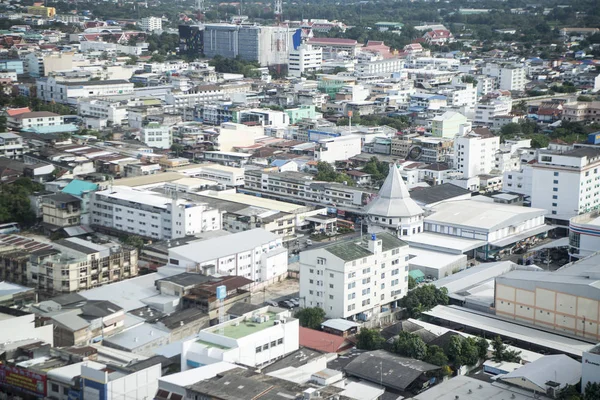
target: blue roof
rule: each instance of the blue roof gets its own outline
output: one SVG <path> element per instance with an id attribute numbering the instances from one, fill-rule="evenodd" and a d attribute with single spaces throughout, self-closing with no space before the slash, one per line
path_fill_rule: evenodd
<path id="1" fill-rule="evenodd" d="M 291 160 L 275 160 L 271 162 L 271 166 L 276 167 L 280 167 L 288 163 Z"/>
<path id="2" fill-rule="evenodd" d="M 81 197 L 84 192 L 94 191 L 98 189 L 98 184 L 82 180 L 74 179 L 61 191 L 64 193 L 70 194 L 72 195 Z"/>
<path id="3" fill-rule="evenodd" d="M 26 132 L 31 132 L 41 134 L 59 133 L 68 132 L 76 132 L 80 129 L 76 125 L 70 124 L 64 124 L 60 125 L 48 126 L 37 127 L 33 127 L 22 129 Z"/>

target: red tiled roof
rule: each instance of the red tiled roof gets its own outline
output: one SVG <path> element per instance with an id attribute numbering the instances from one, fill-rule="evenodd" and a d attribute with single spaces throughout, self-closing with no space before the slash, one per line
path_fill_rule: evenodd
<path id="1" fill-rule="evenodd" d="M 353 345 L 350 341 L 343 337 L 307 328 L 300 327 L 299 336 L 299 344 L 304 347 L 323 352 L 333 353 L 345 350 L 351 347 Z"/>
<path id="2" fill-rule="evenodd" d="M 329 44 L 338 44 L 353 45 L 357 45 L 357 41 L 352 39 L 336 38 L 309 38 L 307 42 L 310 44 L 320 43 Z"/>
<path id="3" fill-rule="evenodd" d="M 25 108 L 21 108 L 7 109 L 6 112 L 9 117 L 13 117 L 19 115 L 19 114 L 28 113 L 32 111 L 27 107 L 23 107 Z"/>

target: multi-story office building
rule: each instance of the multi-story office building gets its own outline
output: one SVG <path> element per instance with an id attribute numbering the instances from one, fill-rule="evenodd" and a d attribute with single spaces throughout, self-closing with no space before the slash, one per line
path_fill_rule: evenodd
<path id="1" fill-rule="evenodd" d="M 300 252 L 300 297 L 304 299 L 306 307 L 321 307 L 328 317 L 368 321 L 393 321 L 391 316 L 399 301 L 408 291 L 408 245 L 390 233 L 372 234 L 367 241 L 347 240 L 316 249 Z"/>
<path id="2" fill-rule="evenodd" d="M 432 120 L 432 134 L 434 137 L 453 138 L 468 126 L 467 123 L 468 121 L 466 117 L 460 113 L 451 111 L 448 111 L 443 114 L 435 117 Z"/>
<path id="3" fill-rule="evenodd" d="M 288 75 L 295 77 L 299 77 L 305 74 L 310 74 L 321 69 L 323 61 L 323 53 L 321 48 L 315 48 L 308 44 L 302 44 L 297 48 L 290 51 L 288 69 Z"/>
<path id="4" fill-rule="evenodd" d="M 492 134 L 485 130 L 477 130 L 468 133 L 462 136 L 457 136 L 454 141 L 455 167 L 462 174 L 464 178 L 469 178 L 483 174 L 488 174 L 495 166 L 495 155 L 500 146 L 500 137 Z"/>
<path id="5" fill-rule="evenodd" d="M 325 205 L 351 211 L 355 211 L 363 207 L 375 196 L 375 192 L 362 188 L 353 187 L 341 184 L 317 181 L 313 181 L 313 175 L 297 172 L 265 172 L 258 170 L 246 170 L 245 175 L 245 183 L 242 192 L 255 194 L 260 193 L 262 197 L 271 198 L 278 200 L 297 202 L 306 205 Z"/>
<path id="6" fill-rule="evenodd" d="M 335 137 L 320 139 L 317 144 L 314 151 L 314 157 L 315 161 L 321 161 L 331 163 L 338 161 L 348 160 L 350 158 L 361 153 L 362 143 L 361 136 L 354 134 Z"/>
<path id="7" fill-rule="evenodd" d="M 404 60 L 399 58 L 391 57 L 393 58 L 385 58 L 380 55 L 375 55 L 368 53 L 361 53 L 357 60 L 355 67 L 354 74 L 357 78 L 378 77 L 391 77 L 392 74 L 400 72 L 404 67 Z"/>
<path id="8" fill-rule="evenodd" d="M 136 235 L 153 239 L 174 239 L 206 231 L 221 229 L 222 225 L 221 214 L 217 209 L 211 208 L 206 205 L 164 196 L 160 193 L 120 186 L 116 186 L 109 189 L 93 193 L 90 203 L 91 222 L 97 229 Z"/>
<path id="9" fill-rule="evenodd" d="M 143 18 L 142 17 L 140 26 L 144 31 L 149 32 L 158 31 L 162 30 L 162 19 L 160 18 L 154 17 L 149 17 Z"/>
<path id="10" fill-rule="evenodd" d="M 207 275 L 212 275 L 216 273 L 241 276 L 257 282 L 264 282 L 274 278 L 278 278 L 287 273 L 288 257 L 287 249 L 283 246 L 281 237 L 273 233 L 260 228 L 191 243 L 181 246 L 170 248 L 168 265 L 194 271 L 201 272 Z M 293 219 L 289 219 L 288 223 L 293 224 Z"/>
<path id="11" fill-rule="evenodd" d="M 178 29 L 179 33 L 179 53 L 184 54 L 195 56 L 203 53 L 203 42 L 204 26 L 200 25 L 179 25 Z"/>
<path id="12" fill-rule="evenodd" d="M 600 122 L 600 101 L 594 101 L 592 102 L 579 102 L 572 104 L 565 104 L 563 107 L 563 114 L 562 119 L 566 121 L 573 122 Z"/>

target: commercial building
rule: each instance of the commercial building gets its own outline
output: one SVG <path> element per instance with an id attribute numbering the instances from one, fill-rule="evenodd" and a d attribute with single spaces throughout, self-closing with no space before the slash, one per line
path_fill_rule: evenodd
<path id="1" fill-rule="evenodd" d="M 205 205 L 167 197 L 156 192 L 142 190 L 121 186 L 117 186 L 110 189 L 93 193 L 90 204 L 92 225 L 102 230 L 132 234 L 154 239 L 173 239 L 202 232 L 221 229 L 222 220 L 219 210 L 210 208 Z"/>
<path id="2" fill-rule="evenodd" d="M 513 271 L 496 278 L 495 295 L 495 310 L 498 315 L 553 330 L 590 339 L 596 341 L 600 341 L 599 320 L 600 292 L 598 288 L 600 277 L 594 272 L 600 259 L 600 255 L 596 254 L 567 265 L 556 271 Z"/>
<path id="3" fill-rule="evenodd" d="M 298 172 L 272 172 L 247 169 L 245 173 L 245 182 L 242 193 L 259 194 L 263 197 L 307 205 L 327 206 L 345 210 L 357 211 L 365 205 L 374 197 L 375 193 L 367 189 L 353 187 L 341 184 L 313 181 L 313 175 Z"/>
<path id="4" fill-rule="evenodd" d="M 200 331 L 195 338 L 183 342 L 181 357 L 181 370 L 184 371 L 206 365 L 211 365 L 223 361 L 254 367 L 264 365 L 293 352 L 299 349 L 299 321 L 292 317 L 290 311 L 268 306 L 247 313 L 241 316 Z"/>
<path id="5" fill-rule="evenodd" d="M 404 237 L 416 234 L 421 232 L 423 228 L 423 220 L 424 212 L 418 204 L 412 199 L 396 165 L 393 165 L 390 169 L 388 174 L 377 196 L 366 206 L 364 210 L 367 216 L 367 221 L 369 232 L 374 233 L 382 231 L 387 231 L 398 237 Z"/>
<path id="6" fill-rule="evenodd" d="M 173 141 L 171 131 L 171 129 L 167 126 L 160 125 L 159 123 L 151 123 L 142 128 L 141 133 L 141 141 L 148 146 L 161 149 L 170 149 Z"/>
<path id="7" fill-rule="evenodd" d="M 141 20 L 140 26 L 142 30 L 147 32 L 160 31 L 162 30 L 162 19 L 157 17 L 151 17 L 153 16 L 149 17 L 143 18 Z"/>
<path id="8" fill-rule="evenodd" d="M 372 234 L 369 240 L 356 242 L 352 239 L 325 246 L 317 249 L 300 252 L 300 297 L 304 298 L 307 307 L 321 307 L 328 317 L 367 321 L 392 321 L 392 315 L 400 299 L 406 294 L 408 285 L 408 245 L 390 233 L 381 233 L 378 235 Z"/>
<path id="9" fill-rule="evenodd" d="M 27 9 L 27 13 L 30 14 L 40 16 L 44 18 L 51 18 L 55 16 L 56 14 L 56 9 L 53 7 L 47 7 L 40 4 L 42 3 L 38 3 L 38 5 L 28 6 Z"/>
<path id="10" fill-rule="evenodd" d="M 42 212 L 43 216 L 43 221 L 48 227 L 51 230 L 79 225 L 81 223 L 82 203 L 81 199 L 67 193 L 57 193 L 43 198 Z"/>
<path id="11" fill-rule="evenodd" d="M 178 167 L 168 170 L 177 172 L 185 176 L 212 180 L 220 184 L 230 187 L 244 186 L 244 169 L 242 168 L 207 163 L 208 164 L 198 164 L 191 166 Z"/>
<path id="12" fill-rule="evenodd" d="M 287 273 L 288 254 L 282 243 L 282 237 L 260 228 L 251 230 L 191 243 L 169 249 L 169 260 L 168 265 L 191 271 L 195 271 L 210 275 L 217 273 L 241 276 L 257 282 L 262 282 L 279 277 Z"/>
<path id="13" fill-rule="evenodd" d="M 314 73 L 317 71 L 321 70 L 323 59 L 323 52 L 321 48 L 313 48 L 313 46 L 309 44 L 303 44 L 298 47 L 290 51 L 289 57 L 288 72 L 289 76 L 298 77 L 305 75 Z"/>
<path id="14" fill-rule="evenodd" d="M 572 217 L 569 221 L 569 255 L 577 259 L 589 256 L 596 252 L 600 249 L 600 213 L 597 211 L 593 211 L 588 213 Z"/>
<path id="15" fill-rule="evenodd" d="M 512 110 L 512 100 L 508 98 L 496 98 L 498 99 L 489 100 L 485 102 L 481 102 L 475 105 L 475 116 L 473 120 L 474 124 L 489 126 L 494 126 L 497 117 L 509 115 Z"/>
<path id="16" fill-rule="evenodd" d="M 61 81 L 54 77 L 50 77 L 40 78 L 36 80 L 37 96 L 40 100 L 76 106 L 78 99 L 99 96 L 104 96 L 130 94 L 134 92 L 134 84 L 126 80 L 108 80 L 86 81 Z"/>
<path id="17" fill-rule="evenodd" d="M 484 174 L 488 174 L 495 168 L 495 155 L 500 147 L 500 137 L 492 134 L 488 130 L 484 129 L 478 130 L 477 129 L 461 136 L 457 136 L 454 140 L 455 168 L 462 174 L 463 178 L 469 178 Z"/>
<path id="18" fill-rule="evenodd" d="M 588 351 L 583 352 L 582 363 L 582 381 L 581 383 L 583 391 L 588 383 L 596 383 L 600 382 L 600 345 L 598 345 Z"/>
<path id="19" fill-rule="evenodd" d="M 35 314 L 8 307 L 0 306 L 0 339 L 1 343 L 6 344 L 32 339 L 53 345 L 53 329 L 52 325 L 39 326 L 35 321 Z"/>
<path id="20" fill-rule="evenodd" d="M 142 361 L 136 365 L 135 363 L 127 368 L 118 368 L 112 365 L 92 363 L 81 366 L 81 390 L 83 397 L 87 400 L 98 400 L 139 399 L 151 398 L 155 395 L 158 388 L 158 380 L 162 375 L 161 364 L 157 363 L 152 365 L 147 365 Z"/>
<path id="21" fill-rule="evenodd" d="M 600 121 L 600 102 L 596 101 L 591 102 L 579 102 L 572 104 L 563 104 L 563 110 L 562 119 L 567 121 L 580 122 L 596 122 Z"/>
<path id="22" fill-rule="evenodd" d="M 446 238 L 450 241 L 454 238 L 460 238 L 473 244 L 477 249 L 475 256 L 485 259 L 493 259 L 498 255 L 511 252 L 514 246 L 531 238 L 544 237 L 553 227 L 545 224 L 546 210 L 497 203 L 479 200 L 460 200 L 443 202 L 431 207 L 432 214 L 424 218 L 424 226 L 425 236 L 436 233 L 439 238 L 438 246 L 443 246 Z M 412 246 L 413 241 L 419 240 L 419 236 L 408 238 Z"/>

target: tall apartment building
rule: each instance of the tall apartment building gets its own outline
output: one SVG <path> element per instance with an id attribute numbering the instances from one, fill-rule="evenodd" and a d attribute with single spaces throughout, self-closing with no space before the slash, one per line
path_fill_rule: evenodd
<path id="1" fill-rule="evenodd" d="M 23 156 L 24 148 L 23 138 L 15 133 L 9 132 L 2 132 L 0 135 L 0 156 L 7 158 L 20 160 Z"/>
<path id="2" fill-rule="evenodd" d="M 391 57 L 393 58 L 385 58 L 380 55 L 374 55 L 367 53 L 361 53 L 355 65 L 354 75 L 359 78 L 376 77 L 390 77 L 394 73 L 399 73 L 404 67 L 404 60 L 399 58 Z"/>
<path id="3" fill-rule="evenodd" d="M 287 273 L 288 261 L 288 254 L 280 236 L 260 228 L 190 243 L 182 246 L 169 248 L 169 260 L 168 265 L 202 273 L 208 275 L 220 274 L 242 276 L 257 282 L 263 282 L 280 277 Z"/>
<path id="4" fill-rule="evenodd" d="M 90 201 L 91 222 L 97 229 L 136 235 L 153 239 L 174 239 L 202 232 L 221 229 L 222 224 L 221 213 L 216 209 L 212 208 L 207 205 L 179 199 L 166 197 L 160 193 L 120 186 L 116 186 L 107 190 L 94 192 Z"/>
<path id="5" fill-rule="evenodd" d="M 517 91 L 521 91 L 525 89 L 526 79 L 526 74 L 525 69 L 523 66 L 515 64 L 507 64 L 487 63 L 483 69 L 483 74 L 496 78 L 496 87 L 502 90 Z"/>
<path id="6" fill-rule="evenodd" d="M 489 131 L 479 130 L 480 133 L 473 131 L 465 135 L 456 137 L 454 141 L 455 162 L 455 168 L 462 174 L 464 178 L 469 178 L 483 174 L 489 174 L 495 166 L 495 155 L 500 146 L 500 137 L 489 133 Z"/>
<path id="7" fill-rule="evenodd" d="M 437 116 L 432 119 L 432 134 L 434 137 L 453 138 L 461 132 L 467 125 L 468 120 L 464 115 L 458 112 L 450 111 L 446 111 L 444 114 Z"/>
<path id="8" fill-rule="evenodd" d="M 42 208 L 43 218 L 43 222 L 48 226 L 59 228 L 74 226 L 81 224 L 82 208 L 82 200 L 79 198 L 67 193 L 57 193 L 43 198 Z"/>
<path id="9" fill-rule="evenodd" d="M 204 43 L 204 55 L 211 58 L 218 55 L 228 58 L 234 58 L 239 57 L 245 60 L 259 62 L 261 66 L 288 64 L 288 57 L 292 43 L 291 35 L 295 32 L 289 28 L 274 26 L 243 25 L 227 24 L 205 24 L 203 37 Z"/>
<path id="10" fill-rule="evenodd" d="M 300 297 L 304 299 L 306 307 L 321 307 L 326 313 L 327 317 L 367 321 L 393 321 L 392 314 L 399 300 L 408 292 L 408 245 L 390 233 L 372 234 L 367 241 L 347 240 L 316 249 L 300 252 Z"/>
<path id="11" fill-rule="evenodd" d="M 305 74 L 309 74 L 320 70 L 323 62 L 323 53 L 321 48 L 315 48 L 308 44 L 301 44 L 298 48 L 291 50 L 289 55 L 288 74 L 294 77 L 299 77 Z"/>
<path id="12" fill-rule="evenodd" d="M 141 20 L 140 27 L 141 27 L 143 31 L 149 32 L 158 31 L 162 30 L 162 19 L 157 17 L 151 17 L 142 18 Z"/>

